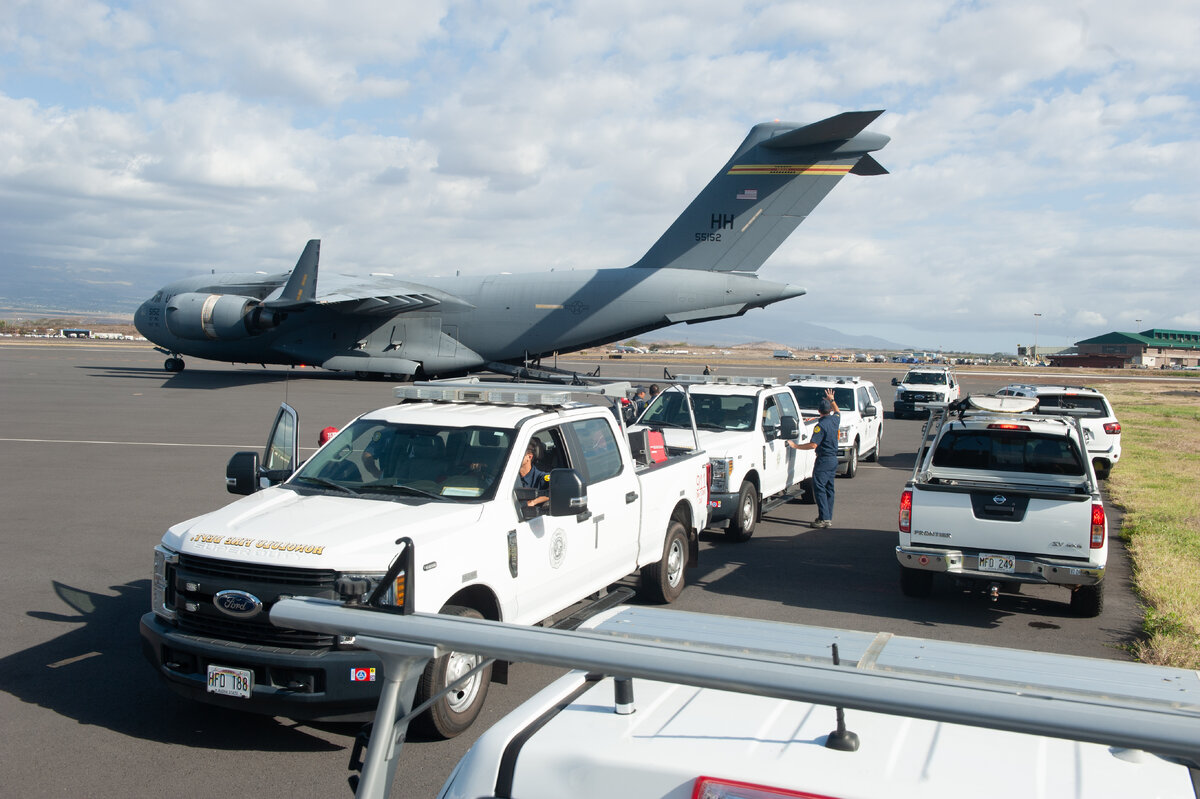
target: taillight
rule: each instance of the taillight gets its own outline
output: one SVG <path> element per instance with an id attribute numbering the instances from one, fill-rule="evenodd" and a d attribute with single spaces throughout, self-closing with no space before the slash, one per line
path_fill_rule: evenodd
<path id="1" fill-rule="evenodd" d="M 1091 525 L 1090 548 L 1095 549 L 1103 548 L 1105 544 L 1106 517 L 1104 509 L 1101 504 L 1092 504 Z"/>
<path id="2" fill-rule="evenodd" d="M 1023 425 L 1011 423 L 994 423 L 988 425 L 988 429 L 1008 430 L 1029 431 L 1030 429 L 1027 425 Z"/>
<path id="3" fill-rule="evenodd" d="M 692 793 L 692 799 L 832 799 L 825 795 L 768 786 L 702 776 L 697 778 Z"/>
<path id="4" fill-rule="evenodd" d="M 911 516 L 913 497 L 911 489 L 905 489 L 902 494 L 899 511 L 899 531 L 903 533 L 909 533 L 911 530 Z"/>
<path id="5" fill-rule="evenodd" d="M 706 507 L 711 499 L 712 489 L 713 469 L 711 461 L 705 464 L 706 471 L 705 488 L 706 492 L 705 501 Z"/>
<path id="6" fill-rule="evenodd" d="M 1104 429 L 1107 434 L 1114 435 L 1119 435 L 1121 432 L 1121 427 L 1118 422 L 1104 424 Z"/>

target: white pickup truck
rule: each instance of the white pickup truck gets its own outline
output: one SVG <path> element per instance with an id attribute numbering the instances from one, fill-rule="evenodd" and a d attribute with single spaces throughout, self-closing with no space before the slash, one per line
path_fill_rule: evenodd
<path id="1" fill-rule="evenodd" d="M 762 514 L 802 493 L 804 485 L 811 480 L 816 455 L 810 450 L 796 450 L 786 446 L 787 440 L 809 441 L 812 427 L 804 426 L 792 392 L 773 378 L 717 375 L 676 375 L 673 384 L 650 403 L 638 419 L 636 426 L 662 432 L 668 446 L 686 446 L 692 435 L 693 418 L 699 433 L 699 444 L 708 454 L 712 467 L 709 524 L 725 524 L 725 536 L 739 542 L 750 539 Z"/>
<path id="2" fill-rule="evenodd" d="M 271 619 L 281 626 L 365 639 L 387 660 L 387 679 L 401 682 L 444 648 L 573 669 L 485 731 L 449 775 L 439 798 L 601 799 L 768 799 L 894 797 L 913 799 L 1060 797 L 1195 799 L 1200 755 L 1200 681 L 1193 670 L 642 607 L 608 608 L 572 632 L 435 616 L 381 614 L 306 598 L 276 604 Z M 410 703 L 395 691 L 386 691 L 368 740 L 350 755 L 358 799 L 382 799 L 403 782 L 403 770 L 421 767 L 402 750 Z"/>
<path id="3" fill-rule="evenodd" d="M 1052 584 L 1070 588 L 1070 609 L 1080 616 L 1097 616 L 1103 607 L 1103 579 L 1107 562 L 1108 535 L 1106 513 L 1091 462 L 1087 455 L 1085 434 L 1078 418 L 1035 414 L 1037 398 L 971 396 L 955 404 L 932 405 L 912 475 L 900 496 L 898 557 L 902 593 L 915 597 L 929 597 L 935 574 L 947 574 L 959 582 L 984 586 L 995 599 L 1002 586 L 1023 583 Z"/>
<path id="4" fill-rule="evenodd" d="M 297 418 L 291 407 L 282 407 L 260 465 L 257 453 L 237 453 L 226 472 L 230 492 L 253 494 L 219 510 L 172 526 L 155 549 L 151 611 L 140 622 L 145 654 L 170 686 L 185 696 L 227 707 L 292 718 L 351 719 L 370 713 L 378 700 L 381 661 L 349 638 L 272 627 L 268 612 L 282 596 L 314 596 L 453 615 L 536 625 L 640 569 L 641 590 L 651 601 L 670 602 L 683 590 L 685 567 L 697 564 L 699 531 L 707 524 L 707 457 L 698 450 L 672 449 L 661 464 L 639 465 L 611 408 L 571 400 L 579 394 L 606 399 L 626 396 L 629 384 L 588 388 L 436 382 L 397 387 L 398 404 L 367 413 L 352 421 L 298 469 Z M 489 667 L 434 703 L 422 720 L 427 731 L 448 738 L 464 730 L 480 712 L 492 674 Z M 416 687 L 419 697 L 430 697 L 477 663 L 474 655 L 445 651 L 427 667 Z M 545 490 L 516 488 L 523 457 L 532 443 Z M 538 493 L 549 499 L 531 506 Z"/>

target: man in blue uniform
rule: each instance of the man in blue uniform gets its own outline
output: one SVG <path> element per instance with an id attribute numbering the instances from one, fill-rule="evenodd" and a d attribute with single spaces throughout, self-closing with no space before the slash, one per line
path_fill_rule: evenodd
<path id="1" fill-rule="evenodd" d="M 828 528 L 832 526 L 832 520 L 834 500 L 834 484 L 838 462 L 838 430 L 840 426 L 840 414 L 834 398 L 833 389 L 826 389 L 825 396 L 819 404 L 820 417 L 814 428 L 811 440 L 804 444 L 797 444 L 793 441 L 787 441 L 788 445 L 795 449 L 806 450 L 817 450 L 812 480 L 814 493 L 818 509 L 818 518 L 810 524 L 814 528 Z"/>

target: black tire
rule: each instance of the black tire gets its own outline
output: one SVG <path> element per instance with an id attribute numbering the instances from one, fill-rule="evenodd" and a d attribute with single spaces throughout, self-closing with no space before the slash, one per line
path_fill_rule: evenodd
<path id="1" fill-rule="evenodd" d="M 734 516 L 725 530 L 726 537 L 732 542 L 745 542 L 752 537 L 758 517 L 759 505 L 758 493 L 754 485 L 749 482 L 743 482 L 739 492 L 737 509 Z"/>
<path id="2" fill-rule="evenodd" d="M 852 479 L 857 473 L 859 442 L 860 440 L 856 439 L 850 449 L 848 458 L 843 471 L 843 476 L 848 479 Z"/>
<path id="3" fill-rule="evenodd" d="M 641 570 L 639 591 L 645 600 L 668 605 L 680 596 L 685 585 L 684 574 L 688 558 L 688 541 L 687 532 L 682 523 L 673 519 L 668 525 L 661 561 L 645 565 Z"/>
<path id="4" fill-rule="evenodd" d="M 1074 615 L 1086 618 L 1093 618 L 1099 615 L 1103 608 L 1103 582 L 1092 585 L 1079 586 L 1072 591 L 1070 599 L 1070 609 Z"/>
<path id="5" fill-rule="evenodd" d="M 1094 470 L 1098 480 L 1107 480 L 1111 471 L 1111 465 L 1106 465 L 1099 461 L 1093 461 Z"/>
<path id="6" fill-rule="evenodd" d="M 934 572 L 901 567 L 900 576 L 900 587 L 903 594 L 909 597 L 923 599 L 928 598 L 932 593 Z"/>
<path id="7" fill-rule="evenodd" d="M 489 665 L 455 690 L 441 697 L 432 706 L 413 721 L 419 731 L 431 737 L 446 739 L 453 738 L 469 728 L 481 711 L 490 685 L 491 669 Z M 450 652 L 428 663 L 418 683 L 414 707 L 426 701 L 483 660 L 480 656 L 466 653 Z M 444 615 L 482 619 L 483 615 L 471 608 L 447 605 L 440 612 Z"/>
<path id="8" fill-rule="evenodd" d="M 878 432 L 875 446 L 870 454 L 866 459 L 868 462 L 879 463 L 881 445 L 882 443 L 882 425 Z"/>
<path id="9" fill-rule="evenodd" d="M 168 357 L 164 363 L 164 368 L 166 372 L 177 373 L 183 371 L 184 367 L 184 362 L 182 359 L 175 357 Z"/>

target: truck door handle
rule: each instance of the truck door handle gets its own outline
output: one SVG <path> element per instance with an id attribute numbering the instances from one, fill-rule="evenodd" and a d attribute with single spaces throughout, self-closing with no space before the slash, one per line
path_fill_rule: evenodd
<path id="1" fill-rule="evenodd" d="M 630 491 L 626 494 L 625 499 L 626 503 L 630 504 L 634 502 L 639 498 L 637 492 Z"/>

